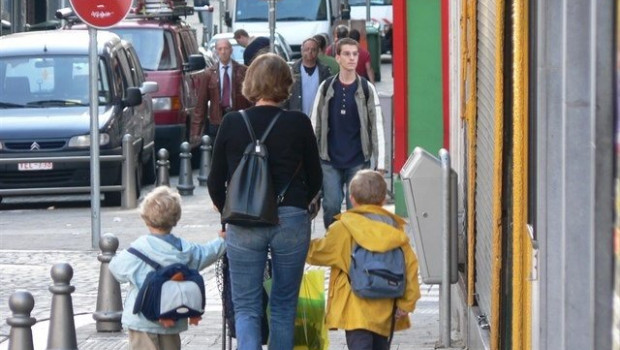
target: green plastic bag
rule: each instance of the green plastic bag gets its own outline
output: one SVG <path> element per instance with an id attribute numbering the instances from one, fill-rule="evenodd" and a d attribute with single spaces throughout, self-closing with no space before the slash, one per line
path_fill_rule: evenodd
<path id="1" fill-rule="evenodd" d="M 327 350 L 329 347 L 329 343 L 327 331 L 324 320 L 325 316 L 325 305 L 324 270 L 308 270 L 303 275 L 297 307 L 297 313 L 295 321 L 294 336 L 294 350 Z M 271 279 L 267 279 L 264 284 L 266 290 L 270 293 L 271 287 Z"/>

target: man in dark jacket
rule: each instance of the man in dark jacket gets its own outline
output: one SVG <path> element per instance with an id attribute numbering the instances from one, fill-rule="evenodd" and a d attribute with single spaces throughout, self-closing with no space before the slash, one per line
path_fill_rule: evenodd
<path id="1" fill-rule="evenodd" d="M 294 82 L 291 91 L 291 96 L 285 105 L 285 108 L 301 111 L 309 116 L 312 108 L 313 102 L 321 82 L 331 75 L 329 68 L 318 61 L 319 43 L 313 38 L 308 38 L 302 44 L 302 57 L 293 64 L 292 69 Z"/>
<path id="2" fill-rule="evenodd" d="M 201 137 L 203 128 L 206 134 L 214 138 L 224 115 L 228 112 L 249 108 L 251 104 L 241 93 L 242 86 L 247 67 L 238 63 L 231 59 L 232 50 L 232 46 L 228 39 L 221 39 L 216 42 L 215 46 L 219 59 L 219 63 L 207 70 L 207 80 L 206 78 L 207 89 L 203 89 L 207 96 L 198 96 L 202 108 L 208 108 L 208 124 L 205 128 L 205 122 L 202 118 L 192 125 L 192 137 Z"/>

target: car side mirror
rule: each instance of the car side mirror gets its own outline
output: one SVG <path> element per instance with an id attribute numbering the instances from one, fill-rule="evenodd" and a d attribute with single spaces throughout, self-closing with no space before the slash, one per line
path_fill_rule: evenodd
<path id="1" fill-rule="evenodd" d="M 140 88 L 141 94 L 152 93 L 157 92 L 158 90 L 158 83 L 156 82 L 150 81 L 146 81 L 144 82 L 143 82 L 141 87 Z"/>
<path id="2" fill-rule="evenodd" d="M 184 70 L 187 71 L 194 71 L 201 70 L 206 68 L 206 62 L 204 56 L 201 54 L 191 54 L 188 59 L 188 61 L 184 66 Z"/>
<path id="3" fill-rule="evenodd" d="M 140 89 L 140 88 L 135 87 L 131 87 L 127 89 L 126 93 L 126 97 L 127 98 L 122 101 L 123 107 L 131 107 L 136 106 L 142 103 L 142 93 Z"/>

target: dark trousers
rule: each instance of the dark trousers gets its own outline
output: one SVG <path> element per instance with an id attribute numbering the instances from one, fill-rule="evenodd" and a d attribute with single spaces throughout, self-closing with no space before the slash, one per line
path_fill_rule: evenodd
<path id="1" fill-rule="evenodd" d="M 389 350 L 388 338 L 368 330 L 362 329 L 357 329 L 353 330 L 349 330 L 345 331 L 346 338 L 347 344 L 349 350 Z"/>

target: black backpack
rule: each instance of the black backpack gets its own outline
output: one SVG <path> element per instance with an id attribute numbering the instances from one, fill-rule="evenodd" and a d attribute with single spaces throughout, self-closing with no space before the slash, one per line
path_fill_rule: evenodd
<path id="1" fill-rule="evenodd" d="M 270 123 L 260 139 L 257 139 L 252 128 L 245 111 L 240 111 L 252 140 L 245 150 L 242 158 L 227 185 L 225 203 L 222 213 L 222 222 L 242 226 L 261 226 L 276 225 L 279 221 L 277 209 L 281 195 L 276 198 L 268 161 L 268 152 L 264 142 L 282 112 L 276 115 Z"/>

